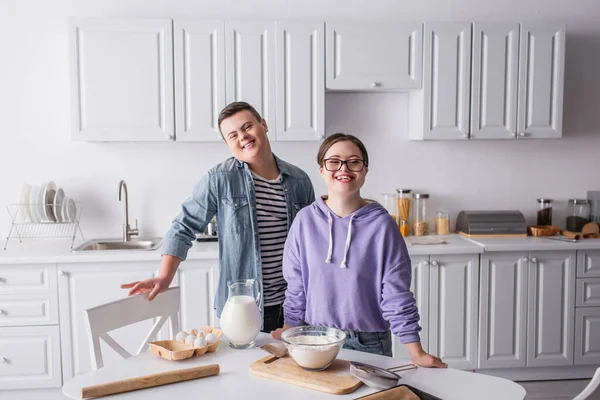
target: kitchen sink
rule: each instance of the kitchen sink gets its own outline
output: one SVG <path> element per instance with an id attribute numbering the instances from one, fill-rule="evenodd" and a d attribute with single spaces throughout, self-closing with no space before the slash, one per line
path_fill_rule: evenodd
<path id="1" fill-rule="evenodd" d="M 73 249 L 73 252 L 104 251 L 121 251 L 144 250 L 150 251 L 159 248 L 162 242 L 162 238 L 138 238 L 128 241 L 124 241 L 121 239 L 96 239 L 90 240 Z"/>

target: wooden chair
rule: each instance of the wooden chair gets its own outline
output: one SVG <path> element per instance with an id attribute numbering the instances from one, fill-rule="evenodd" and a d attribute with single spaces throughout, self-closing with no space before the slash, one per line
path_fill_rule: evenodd
<path id="1" fill-rule="evenodd" d="M 170 338 L 174 337 L 179 331 L 178 312 L 180 308 L 180 287 L 173 287 L 156 296 L 151 302 L 147 300 L 149 294 L 136 295 L 85 310 L 84 309 L 86 329 L 90 344 L 92 367 L 95 370 L 103 367 L 103 362 L 100 342 L 100 338 L 120 355 L 124 358 L 133 356 L 114 340 L 108 333 L 112 330 L 146 320 L 160 317 L 145 338 L 136 354 L 146 351 L 148 347 L 147 342 L 155 338 L 157 334 L 168 318 L 170 318 Z"/>
<path id="2" fill-rule="evenodd" d="M 573 400 L 583 400 L 590 399 L 588 400 L 600 399 L 600 368 L 598 368 L 587 386 L 583 390 L 583 391 L 576 396 Z"/>

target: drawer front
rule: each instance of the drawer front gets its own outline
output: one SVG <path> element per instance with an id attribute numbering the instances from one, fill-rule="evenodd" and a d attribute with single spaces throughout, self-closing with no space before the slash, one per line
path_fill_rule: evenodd
<path id="1" fill-rule="evenodd" d="M 576 308 L 575 331 L 575 342 L 574 365 L 596 365 L 600 364 L 600 307 L 592 308 Z"/>
<path id="2" fill-rule="evenodd" d="M 60 387 L 62 383 L 60 356 L 60 349 L 59 330 L 58 326 L 43 326 L 39 327 L 8 327 L 0 329 L 0 389 L 46 388 L 53 387 Z"/>
<path id="3" fill-rule="evenodd" d="M 56 269 L 56 265 L 42 265 L 38 264 L 32 265 L 22 264 L 24 265 L 16 265 L 0 266 L 0 294 L 14 294 L 37 293 L 42 293 L 57 292 L 56 288 L 57 286 Z"/>
<path id="4" fill-rule="evenodd" d="M 0 295 L 0 326 L 15 326 L 38 325 L 58 325 L 58 315 L 57 296 L 49 294 L 29 294 L 27 295 Z"/>
<path id="5" fill-rule="evenodd" d="M 582 277 L 600 277 L 600 250 L 586 251 L 577 251 L 577 276 L 581 278 Z"/>
<path id="6" fill-rule="evenodd" d="M 586 278 L 582 279 L 577 279 L 576 298 L 576 307 L 596 306 L 600 306 L 600 278 Z"/>

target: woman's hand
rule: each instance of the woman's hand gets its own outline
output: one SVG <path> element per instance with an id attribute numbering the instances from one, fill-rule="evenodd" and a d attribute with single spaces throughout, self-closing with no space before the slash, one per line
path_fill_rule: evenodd
<path id="1" fill-rule="evenodd" d="M 447 364 L 443 362 L 440 358 L 430 354 L 424 351 L 422 347 L 420 342 L 415 342 L 406 344 L 409 354 L 413 363 L 418 366 L 422 367 L 431 368 L 447 368 Z"/>
<path id="2" fill-rule="evenodd" d="M 281 334 L 286 330 L 292 328 L 292 326 L 285 324 L 284 325 L 284 326 L 275 330 L 270 333 L 273 339 L 281 340 Z"/>
<path id="3" fill-rule="evenodd" d="M 120 287 L 123 289 L 130 289 L 128 294 L 129 296 L 146 293 L 150 293 L 148 297 L 149 301 L 153 300 L 159 293 L 161 293 L 168 288 L 172 280 L 167 277 L 159 276 L 159 277 L 147 279 L 143 281 L 138 281 L 121 285 Z"/>

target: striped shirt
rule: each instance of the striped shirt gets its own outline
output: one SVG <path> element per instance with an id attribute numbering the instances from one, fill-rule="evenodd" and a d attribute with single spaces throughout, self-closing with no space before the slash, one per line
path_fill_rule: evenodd
<path id="1" fill-rule="evenodd" d="M 259 240 L 262 263 L 264 306 L 272 306 L 282 304 L 285 298 L 285 292 L 287 285 L 282 272 L 282 262 L 284 246 L 288 232 L 287 208 L 281 181 L 281 176 L 274 180 L 268 180 L 252 172 L 255 186 L 256 208 Z"/>

